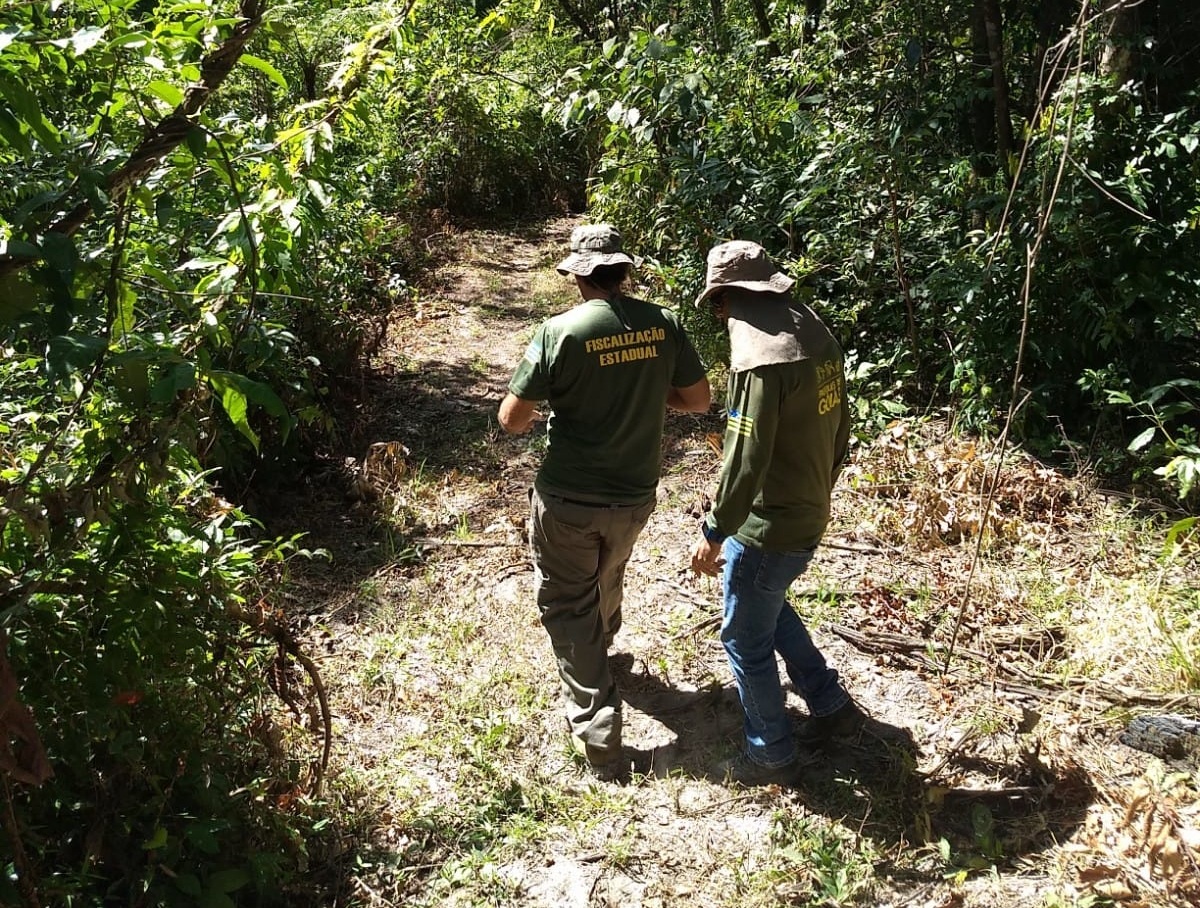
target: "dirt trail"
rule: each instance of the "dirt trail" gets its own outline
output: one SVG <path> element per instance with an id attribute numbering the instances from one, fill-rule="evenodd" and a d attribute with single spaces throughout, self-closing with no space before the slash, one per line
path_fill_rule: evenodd
<path id="1" fill-rule="evenodd" d="M 1063 701 L 1000 683 L 989 659 L 1010 658 L 993 644 L 983 660 L 960 659 L 950 677 L 940 678 L 919 641 L 947 637 L 971 546 L 911 551 L 887 541 L 914 512 L 902 503 L 855 490 L 862 468 L 839 486 L 832 534 L 795 593 L 830 661 L 874 720 L 868 735 L 834 753 L 814 754 L 798 789 L 735 790 L 708 778 L 707 766 L 736 749 L 742 720 L 717 634 L 719 590 L 685 570 L 705 492 L 712 489 L 718 459 L 708 437 L 722 430 L 721 415 L 670 416 L 658 506 L 633 555 L 614 663 L 626 706 L 626 741 L 644 775 L 623 786 L 591 782 L 568 750 L 549 644 L 537 620 L 523 535 L 527 490 L 541 455 L 538 437 L 506 438 L 495 425 L 495 409 L 534 325 L 573 303 L 574 287 L 553 272 L 573 224 L 559 220 L 522 233 L 463 233 L 444 239 L 443 261 L 396 319 L 347 440 L 346 459 L 309 485 L 305 521 L 309 544 L 331 550 L 333 565 L 299 571 L 291 595 L 312 618 L 336 710 L 336 780 L 350 801 L 377 817 L 356 870 L 347 869 L 339 904 L 583 906 L 802 905 L 1033 906 L 1076 885 L 1068 842 L 1093 842 L 1100 791 L 1082 764 L 1088 747 L 1101 754 L 1110 789 L 1144 772 L 1148 758 L 1126 748 L 1114 756 L 1110 733 L 1097 723 L 1103 703 L 1059 723 Z M 1013 643 L 1012 659 L 1056 640 L 989 579 L 987 612 L 972 609 L 959 646 L 979 651 L 999 608 L 1035 642 Z M 893 633 L 890 649 L 877 638 L 850 645 L 854 631 Z M 503 826 L 504 834 L 470 838 L 488 823 Z"/>

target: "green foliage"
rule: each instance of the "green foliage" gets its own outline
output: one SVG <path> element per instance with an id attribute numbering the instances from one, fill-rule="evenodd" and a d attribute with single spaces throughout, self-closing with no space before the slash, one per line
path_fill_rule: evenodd
<path id="1" fill-rule="evenodd" d="M 16 803 L 33 875 L 45 897 L 57 904 L 100 905 L 107 890 L 165 905 L 229 904 L 228 893 L 245 888 L 266 897 L 304 864 L 303 817 L 275 810 L 276 801 L 301 785 L 306 765 L 281 749 L 264 672 L 277 656 L 274 646 L 239 617 L 273 586 L 285 561 L 302 553 L 294 543 L 252 543 L 245 515 L 209 493 L 199 464 L 169 438 L 139 435 L 140 426 L 115 422 L 121 406 L 77 391 L 41 392 L 36 359 L 6 358 L 0 377 L 4 389 L 0 521 L 0 579 L 4 584 L 2 620 L 23 699 L 33 710 L 55 776 L 38 789 L 17 789 Z"/>
<path id="2" fill-rule="evenodd" d="M 409 20 L 395 23 L 392 35 L 394 48 L 346 112 L 345 136 L 338 146 L 339 157 L 352 165 L 341 173 L 341 186 L 359 185 L 363 199 L 386 211 L 403 213 L 408 219 L 422 220 L 420 212 L 437 209 L 460 218 L 514 218 L 533 211 L 560 210 L 578 191 L 580 154 L 543 113 L 542 85 L 556 56 L 570 52 L 569 46 L 552 33 L 516 46 L 532 27 L 537 4 L 505 3 L 478 21 L 470 8 L 420 4 Z"/>
<path id="3" fill-rule="evenodd" d="M 0 17 L 0 510 L 0 626 L 59 773 L 44 789 L 20 793 L 17 806 L 35 868 L 63 899 L 225 904 L 251 888 L 264 893 L 302 867 L 304 818 L 268 808 L 293 790 L 299 767 L 265 727 L 272 709 L 262 680 L 275 644 L 246 629 L 244 609 L 265 596 L 294 547 L 257 542 L 258 528 L 222 501 L 252 475 L 267 476 L 332 431 L 342 382 L 378 347 L 386 317 L 406 296 L 426 253 L 422 238 L 456 218 L 508 218 L 590 202 L 590 216 L 619 222 L 633 250 L 648 257 L 654 295 L 676 305 L 710 363 L 727 353 L 718 323 L 691 307 L 711 244 L 737 236 L 761 241 L 844 342 L 863 432 L 910 412 L 947 410 L 957 425 L 986 427 L 1018 403 L 1016 430 L 1032 441 L 1094 433 L 1104 466 L 1166 485 L 1190 506 L 1200 485 L 1200 107 L 1188 28 L 1160 9 L 1157 30 L 1129 36 L 1135 63 L 1117 70 L 1100 26 L 1053 34 L 1032 11 L 1007 9 L 1003 45 L 1016 146 L 1009 154 L 995 140 L 995 82 L 982 79 L 971 4 L 942 8 L 836 0 L 768 4 L 769 37 L 746 4 L 682 9 L 654 1 L 630 10 L 576 5 L 561 19 L 536 0 L 470 4 L 284 3 L 260 21 L 257 3 L 63 2 L 5 5 Z M 1073 66 L 1042 68 L 1039 52 L 1066 35 Z"/>
<path id="4" fill-rule="evenodd" d="M 563 123 L 601 150 L 591 188 L 593 215 L 622 223 L 634 249 L 650 257 L 667 297 L 687 301 L 701 285 L 704 253 L 713 243 L 735 237 L 757 240 L 797 279 L 840 336 L 863 384 L 854 390 L 880 418 L 908 408 L 947 407 L 960 427 L 986 427 L 1006 412 L 1014 386 L 1020 403 L 1016 428 L 1028 443 L 1054 445 L 1062 429 L 1082 433 L 1106 419 L 1106 403 L 1079 394 L 1089 370 L 1115 370 L 1138 400 L 1163 383 L 1200 379 L 1200 233 L 1195 86 L 1156 97 L 1146 87 L 1179 65 L 1169 53 L 1146 61 L 1143 78 L 1117 85 L 1102 68 L 1103 35 L 1091 29 L 1074 36 L 1085 63 L 1078 76 L 1044 87 L 1036 55 L 1046 24 L 1014 10 L 1004 24 L 1010 114 L 1026 154 L 1009 159 L 979 144 L 979 129 L 994 135 L 993 82 L 982 85 L 974 67 L 970 6 L 932 22 L 910 5 L 878 6 L 851 1 L 827 4 L 819 30 L 805 37 L 803 4 L 773 4 L 773 53 L 743 19 L 644 27 L 606 40 L 596 55 L 565 71 L 557 90 Z M 716 328 L 694 319 L 691 326 L 707 345 Z"/>
<path id="5" fill-rule="evenodd" d="M 1135 476 L 1139 477 L 1150 472 L 1160 477 L 1185 501 L 1200 487 L 1200 381 L 1176 379 L 1146 390 L 1142 399 L 1134 400 L 1127 391 L 1108 390 L 1108 402 L 1134 411 L 1142 423 L 1150 423 L 1128 445 L 1128 451 L 1136 454 L 1142 451 L 1143 465 Z"/>

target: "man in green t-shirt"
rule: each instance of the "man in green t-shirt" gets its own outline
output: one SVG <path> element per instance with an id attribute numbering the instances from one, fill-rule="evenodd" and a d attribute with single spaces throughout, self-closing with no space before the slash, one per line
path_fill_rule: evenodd
<path id="1" fill-rule="evenodd" d="M 661 446 L 666 406 L 686 412 L 706 412 L 712 400 L 705 370 L 673 311 L 622 294 L 633 260 L 622 250 L 619 232 L 608 224 L 581 226 L 572 231 L 571 253 L 556 269 L 563 275 L 573 275 L 583 302 L 543 323 L 537 330 L 513 376 L 499 410 L 499 424 L 509 433 L 526 432 L 538 417 L 537 402 L 549 402 L 548 449 L 532 489 L 530 534 L 538 608 L 553 647 L 566 698 L 572 740 L 598 778 L 615 779 L 627 768 L 621 756 L 621 700 L 608 664 L 608 648 L 621 624 L 624 571 L 634 543 L 653 510 L 661 465 Z"/>
<path id="2" fill-rule="evenodd" d="M 780 654 L 797 693 L 806 700 L 810 715 L 797 732 L 802 743 L 814 746 L 859 730 L 865 718 L 814 644 L 803 622 L 786 599 L 789 586 L 807 567 L 830 519 L 831 492 L 846 457 L 850 427 L 841 348 L 817 315 L 789 294 L 794 280 L 776 269 L 761 246 L 745 240 L 720 244 L 709 252 L 706 286 L 696 305 L 709 302 L 729 330 L 731 356 L 722 469 L 714 502 L 693 552 L 692 570 L 714 577 L 723 571 L 724 610 L 721 637 L 743 706 L 746 747 L 740 756 L 719 766 L 721 776 L 746 785 L 790 782 L 797 767 L 796 737 L 787 713 L 775 653 Z"/>

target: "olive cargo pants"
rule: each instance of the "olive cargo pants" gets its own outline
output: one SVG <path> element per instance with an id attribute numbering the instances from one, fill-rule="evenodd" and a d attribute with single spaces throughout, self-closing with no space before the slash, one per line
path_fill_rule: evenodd
<path id="1" fill-rule="evenodd" d="M 593 748 L 612 751 L 621 747 L 621 699 L 608 664 L 608 647 L 621 625 L 624 572 L 634 544 L 654 508 L 654 501 L 636 505 L 586 505 L 531 489 L 530 543 L 535 576 L 535 591 L 542 624 L 549 633 L 565 695 L 566 712 L 571 732 Z"/>

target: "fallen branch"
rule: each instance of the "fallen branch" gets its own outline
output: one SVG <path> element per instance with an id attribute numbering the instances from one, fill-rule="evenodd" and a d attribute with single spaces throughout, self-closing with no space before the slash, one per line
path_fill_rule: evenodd
<path id="1" fill-rule="evenodd" d="M 316 665 L 302 650 L 299 642 L 289 627 L 269 612 L 265 602 L 260 602 L 257 608 L 249 609 L 232 602 L 227 604 L 227 613 L 266 638 L 274 640 L 279 648 L 281 655 L 292 656 L 309 677 L 317 696 L 322 726 L 323 747 L 314 785 L 314 793 L 320 795 L 331 754 L 332 742 L 332 716 L 327 691 Z M 296 709 L 281 687 L 275 691 L 291 708 Z"/>
<path id="2" fill-rule="evenodd" d="M 1132 689 L 1084 678 L 1057 678 L 1026 670 L 1017 666 L 998 661 L 993 656 L 958 647 L 953 652 L 1019 682 L 1015 684 L 998 679 L 997 683 L 1009 690 L 1047 698 L 1061 692 L 1087 692 L 1116 705 L 1128 706 L 1137 705 L 1160 706 L 1193 700 L 1200 700 L 1200 696 L 1189 694 L 1160 694 Z M 828 629 L 862 651 L 877 654 L 885 652 L 905 656 L 911 661 L 927 668 L 940 668 L 939 664 L 922 653 L 928 652 L 946 654 L 951 648 L 937 641 L 914 638 L 892 633 L 861 631 L 830 623 Z"/>
<path id="3" fill-rule="evenodd" d="M 676 641 L 685 637 L 696 635 L 711 628 L 715 628 L 721 625 L 723 618 L 720 614 L 705 619 L 693 626 L 677 633 L 671 637 L 671 641 Z"/>

